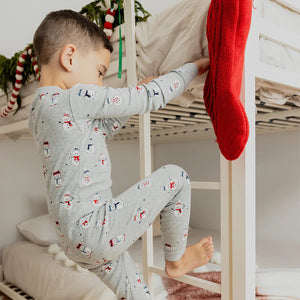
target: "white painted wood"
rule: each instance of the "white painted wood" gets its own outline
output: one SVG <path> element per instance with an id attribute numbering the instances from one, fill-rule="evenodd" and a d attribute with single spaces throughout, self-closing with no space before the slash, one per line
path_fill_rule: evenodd
<path id="1" fill-rule="evenodd" d="M 299 75 L 297 77 L 297 73 L 293 72 L 285 71 L 277 67 L 271 66 L 260 62 L 257 66 L 255 73 L 257 78 L 271 82 L 277 84 L 277 83 L 282 84 L 291 88 L 300 88 L 300 84 Z"/>
<path id="2" fill-rule="evenodd" d="M 232 168 L 229 180 L 231 190 L 231 194 L 232 243 L 232 300 L 255 300 L 255 242 L 256 244 L 255 235 L 256 222 L 255 215 L 255 119 L 255 69 L 258 63 L 258 48 L 257 11 L 253 10 L 251 27 L 245 53 L 245 61 L 240 99 L 245 108 L 249 123 L 249 138 L 244 151 L 237 160 L 232 161 Z"/>
<path id="3" fill-rule="evenodd" d="M 278 111 L 268 114 L 260 114 L 256 115 L 256 121 L 266 121 L 277 118 L 279 119 L 283 119 L 291 117 L 300 117 L 300 108 L 296 108 L 291 110 Z"/>
<path id="4" fill-rule="evenodd" d="M 123 40 L 125 37 L 125 23 L 124 23 L 120 25 L 115 27 L 113 33 L 111 37 L 111 40 L 110 40 L 112 43 L 119 40 L 119 28 L 121 25 L 121 36 Z"/>
<path id="5" fill-rule="evenodd" d="M 152 167 L 151 158 L 151 148 L 150 125 L 150 113 L 145 113 L 147 114 L 140 115 L 140 126 L 139 135 L 140 157 L 140 177 L 141 179 L 151 174 Z M 143 256 L 143 273 L 144 279 L 152 295 L 154 292 L 152 286 L 152 273 L 149 268 L 149 267 L 153 265 L 153 235 L 152 224 L 142 236 Z"/>
<path id="6" fill-rule="evenodd" d="M 5 134 L 7 134 L 19 131 L 28 128 L 28 119 L 20 121 L 7 125 L 0 126 L 0 135 Z"/>
<path id="7" fill-rule="evenodd" d="M 197 189 L 214 190 L 220 190 L 220 182 L 205 182 L 191 181 L 191 188 L 193 189 Z"/>
<path id="8" fill-rule="evenodd" d="M 300 14 L 300 5 L 298 2 L 296 7 L 295 3 L 289 0 L 277 0 L 275 1 L 283 5 L 284 6 L 285 6 L 291 10 Z"/>
<path id="9" fill-rule="evenodd" d="M 120 61 L 116 60 L 112 62 L 111 63 L 107 72 L 105 76 L 106 77 L 114 76 L 114 75 L 118 74 L 119 64 L 119 62 Z M 122 60 L 122 71 L 128 70 L 127 69 L 127 57 L 123 57 Z"/>
<path id="10" fill-rule="evenodd" d="M 272 23 L 268 22 L 263 19 L 259 19 L 259 35 L 266 38 L 267 39 L 275 42 L 281 45 L 286 46 L 294 50 L 299 51 L 300 47 L 300 34 L 295 34 L 297 33 L 290 32 L 283 28 Z"/>
<path id="11" fill-rule="evenodd" d="M 125 40 L 126 49 L 127 67 L 127 84 L 130 85 L 136 85 L 137 83 L 136 66 L 136 50 L 135 27 L 135 20 L 134 1 L 132 0 L 125 0 L 124 3 L 124 9 L 125 27 L 124 25 L 126 39 Z"/>
<path id="12" fill-rule="evenodd" d="M 187 275 L 183 275 L 175 279 L 175 280 L 190 284 L 199 287 L 204 288 L 206 289 L 220 294 L 221 292 L 221 285 L 213 282 L 194 277 L 194 276 Z M 151 266 L 150 269 L 151 271 L 160 275 L 163 276 L 167 277 L 166 272 L 165 274 L 164 270 L 159 267 L 155 266 Z"/>
<path id="13" fill-rule="evenodd" d="M 25 298 L 26 295 L 23 296 L 18 293 L 8 286 L 10 284 L 5 281 L 1 282 L 0 280 L 0 291 L 1 291 L 12 299 L 15 300 L 22 300 L 27 299 L 29 298 Z"/>
<path id="14" fill-rule="evenodd" d="M 134 0 L 125 0 L 124 3 L 125 27 L 125 36 L 127 64 L 127 82 L 128 86 L 137 84 L 136 65 L 136 51 L 135 28 L 135 19 Z M 140 157 L 140 177 L 141 179 L 151 174 L 152 167 L 151 158 L 150 122 L 150 112 L 139 116 L 139 135 Z M 152 273 L 149 268 L 149 266 L 153 265 L 153 239 L 152 224 L 142 236 L 143 260 L 143 277 L 148 287 L 151 294 L 153 294 L 152 281 Z"/>
<path id="15" fill-rule="evenodd" d="M 231 185 L 231 162 L 227 161 L 220 152 L 220 196 L 221 226 L 221 288 L 222 300 L 232 300 L 232 284 L 233 280 L 232 275 L 232 255 L 233 257 L 232 248 L 232 217 L 231 212 L 232 208 Z"/>

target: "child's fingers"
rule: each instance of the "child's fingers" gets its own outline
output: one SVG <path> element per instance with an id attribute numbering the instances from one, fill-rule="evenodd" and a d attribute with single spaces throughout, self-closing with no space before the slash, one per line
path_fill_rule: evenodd
<path id="1" fill-rule="evenodd" d="M 207 58 L 203 58 L 202 60 L 201 58 L 201 63 L 200 63 L 198 68 L 199 70 L 198 74 L 199 73 L 200 74 L 204 73 L 209 69 L 210 65 L 210 60 Z"/>

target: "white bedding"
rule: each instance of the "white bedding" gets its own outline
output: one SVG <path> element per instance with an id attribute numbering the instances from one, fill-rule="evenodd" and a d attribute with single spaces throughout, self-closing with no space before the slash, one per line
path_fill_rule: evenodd
<path id="1" fill-rule="evenodd" d="M 94 273 L 79 272 L 73 267 L 65 267 L 63 263 L 56 260 L 48 253 L 48 248 L 39 246 L 27 241 L 23 241 L 11 245 L 4 248 L 3 255 L 3 264 L 5 279 L 21 288 L 36 299 L 41 299 L 45 300 L 50 299 L 63 300 L 68 299 L 77 300 L 96 300 L 98 299 L 115 300 L 116 298 L 110 289 L 105 286 Z M 257 293 L 264 295 L 269 295 L 285 297 L 293 297 L 290 299 L 300 299 L 300 264 L 298 251 L 290 251 L 289 247 L 283 243 L 275 245 L 264 242 L 258 244 L 257 249 L 257 266 L 256 279 Z M 193 228 L 189 233 L 188 238 L 188 245 L 194 244 L 203 237 L 209 235 L 213 237 L 215 244 L 216 254 L 220 249 L 220 236 L 219 232 L 210 230 Z M 154 295 L 153 299 L 158 300 L 166 299 L 167 293 L 164 287 L 160 276 L 153 273 L 153 289 Z M 139 238 L 129 249 L 129 253 L 133 258 L 141 272 L 142 270 L 142 242 Z M 164 260 L 160 236 L 154 239 L 154 265 L 164 268 Z M 194 270 L 194 272 L 221 271 L 220 266 L 213 263 L 210 263 Z"/>

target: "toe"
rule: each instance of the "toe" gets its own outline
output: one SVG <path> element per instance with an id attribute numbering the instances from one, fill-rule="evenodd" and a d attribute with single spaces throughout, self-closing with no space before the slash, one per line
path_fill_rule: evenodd
<path id="1" fill-rule="evenodd" d="M 199 243 L 200 244 L 203 246 L 207 245 L 210 241 L 209 237 L 206 237 L 202 239 Z"/>

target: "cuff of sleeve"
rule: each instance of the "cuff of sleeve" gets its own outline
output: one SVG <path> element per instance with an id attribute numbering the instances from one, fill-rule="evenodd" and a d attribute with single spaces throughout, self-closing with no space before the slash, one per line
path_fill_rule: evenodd
<path id="1" fill-rule="evenodd" d="M 163 108 L 166 104 L 173 99 L 174 99 L 182 94 L 186 88 L 185 81 L 182 75 L 178 76 L 178 72 L 174 72 L 170 71 L 170 72 L 157 78 L 152 80 L 154 82 L 159 86 L 162 92 L 163 96 L 163 104 L 164 102 Z"/>
<path id="2" fill-rule="evenodd" d="M 197 76 L 199 71 L 197 66 L 193 63 L 187 63 L 182 66 L 176 69 L 171 70 L 171 72 L 175 72 L 182 76 L 183 79 L 185 84 L 185 89 L 189 86 L 190 82 Z"/>

